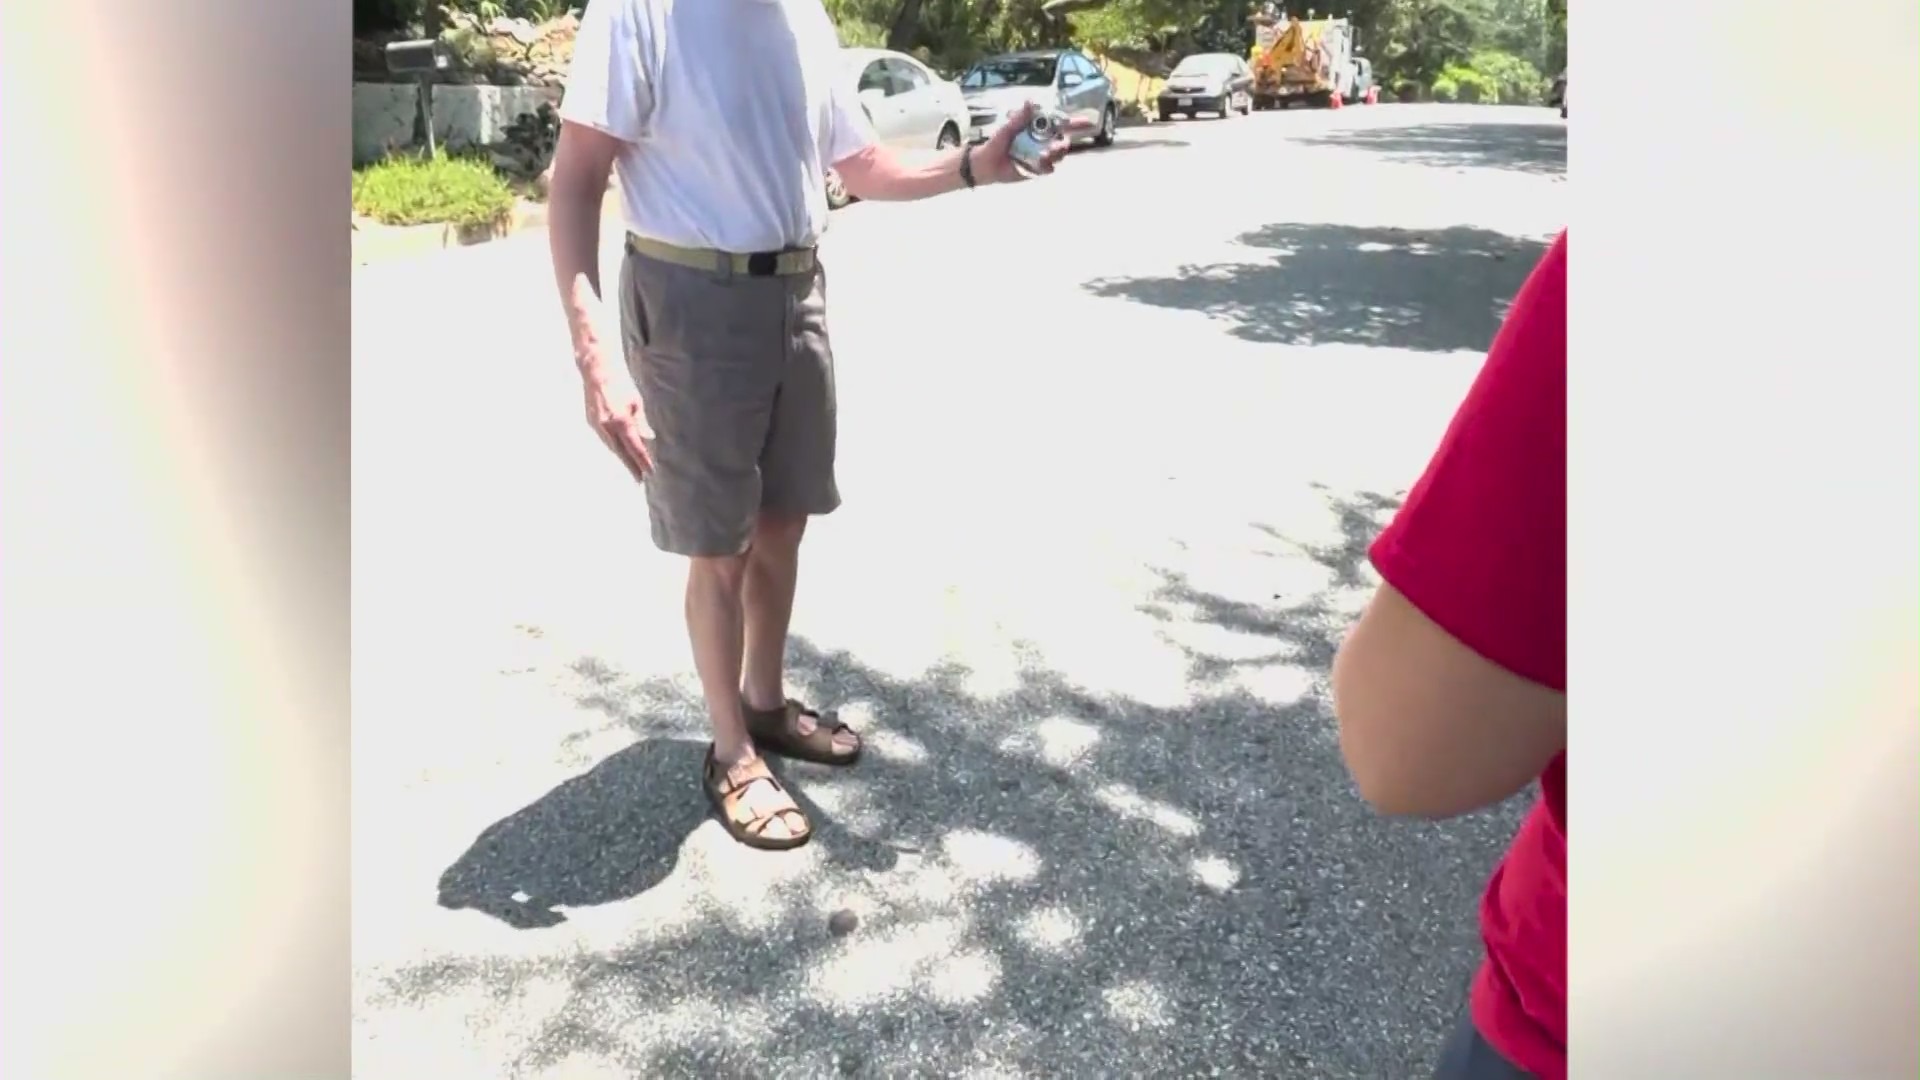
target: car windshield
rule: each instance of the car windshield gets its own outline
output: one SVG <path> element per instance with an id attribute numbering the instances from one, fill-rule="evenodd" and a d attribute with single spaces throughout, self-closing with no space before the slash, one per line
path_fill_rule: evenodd
<path id="1" fill-rule="evenodd" d="M 1006 86 L 1031 87 L 1050 87 L 1054 82 L 1055 61 L 1045 58 L 1004 58 L 982 62 L 969 69 L 961 81 L 964 89 L 987 89 Z"/>
<path id="2" fill-rule="evenodd" d="M 1227 73 L 1231 68 L 1232 58 L 1219 55 L 1204 55 L 1185 58 L 1179 63 L 1171 75 L 1178 77 L 1197 77 Z"/>

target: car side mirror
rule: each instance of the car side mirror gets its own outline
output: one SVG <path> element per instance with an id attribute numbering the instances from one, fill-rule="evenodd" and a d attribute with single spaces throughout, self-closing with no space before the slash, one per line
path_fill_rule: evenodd
<path id="1" fill-rule="evenodd" d="M 1061 79 L 1061 87 L 1069 89 L 1080 86 L 1084 81 L 1082 76 L 1077 73 L 1070 72 L 1064 74 Z"/>

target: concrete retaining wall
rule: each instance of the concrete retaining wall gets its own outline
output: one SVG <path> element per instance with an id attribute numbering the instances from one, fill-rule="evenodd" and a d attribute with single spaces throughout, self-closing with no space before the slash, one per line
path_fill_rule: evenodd
<path id="1" fill-rule="evenodd" d="M 489 144 L 503 140 L 508 126 L 522 113 L 535 111 L 542 102 L 558 104 L 562 91 L 557 87 L 509 87 L 462 85 L 436 85 L 433 89 L 433 108 L 436 138 L 446 145 Z M 411 84 L 354 83 L 353 88 L 353 151 L 356 164 L 376 160 L 391 149 L 411 145 L 418 90 Z"/>

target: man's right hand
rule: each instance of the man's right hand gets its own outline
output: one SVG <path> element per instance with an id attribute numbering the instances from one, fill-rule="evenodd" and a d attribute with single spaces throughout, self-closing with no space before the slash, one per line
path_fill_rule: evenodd
<path id="1" fill-rule="evenodd" d="M 644 481 L 651 470 L 652 462 L 645 442 L 655 436 L 647 423 L 641 399 L 630 379 L 623 374 L 609 373 L 598 365 L 591 365 L 583 375 L 584 402 L 587 421 L 600 439 L 625 465 L 637 481 Z"/>

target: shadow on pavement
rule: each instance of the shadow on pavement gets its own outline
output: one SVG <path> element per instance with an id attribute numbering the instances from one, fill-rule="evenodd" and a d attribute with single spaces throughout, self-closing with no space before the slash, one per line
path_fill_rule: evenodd
<path id="1" fill-rule="evenodd" d="M 1343 498 L 1328 498 L 1337 516 L 1339 539 L 1335 545 L 1292 544 L 1333 572 L 1332 585 L 1335 589 L 1368 587 L 1370 567 L 1368 550 L 1386 520 L 1400 506 L 1404 492 L 1391 496 L 1362 491 Z M 1285 543 L 1293 544 L 1270 526 L 1260 525 L 1260 531 Z M 1313 487 L 1324 494 L 1327 489 L 1321 484 Z"/>
<path id="2" fill-rule="evenodd" d="M 678 733 L 699 727 L 702 715 L 700 702 L 681 696 L 665 714 L 635 715 L 604 694 L 591 693 L 582 700 L 635 730 L 640 740 L 485 830 L 440 879 L 438 903 L 446 909 L 479 911 L 518 929 L 542 929 L 567 921 L 561 908 L 587 907 L 632 899 L 657 886 L 673 872 L 686 837 L 709 816 L 698 782 L 707 740 L 663 733 L 654 725 L 663 721 Z M 775 761 L 772 770 L 787 784 L 813 825 L 820 849 L 831 853 L 830 862 L 843 869 L 881 871 L 892 867 L 898 853 L 845 831 L 831 814 L 807 798 L 804 786 L 792 777 L 797 765 Z M 658 687 L 642 687 L 633 694 L 656 705 L 662 695 Z"/>
<path id="3" fill-rule="evenodd" d="M 1467 124 L 1427 124 L 1404 127 L 1340 130 L 1296 140 L 1304 145 L 1373 151 L 1398 162 L 1441 168 L 1466 169 L 1494 168 L 1541 175 L 1565 175 L 1567 148 L 1566 125 L 1555 118 Z"/>
<path id="4" fill-rule="evenodd" d="M 1122 151 L 1150 149 L 1170 149 L 1191 146 L 1187 140 L 1178 138 L 1161 136 L 1157 137 L 1142 136 L 1131 138 L 1122 138 L 1107 147 L 1088 147 L 1078 152 L 1090 152 L 1103 155 Z"/>
<path id="5" fill-rule="evenodd" d="M 1285 223 L 1266 226 L 1237 238 L 1237 243 L 1269 253 L 1261 262 L 1182 267 L 1174 276 L 1096 279 L 1085 286 L 1097 296 L 1206 313 L 1227 323 L 1235 336 L 1254 342 L 1293 345 L 1354 344 L 1428 352 L 1483 351 L 1490 345 L 1507 305 L 1545 251 L 1547 243 L 1466 226 L 1430 230 Z"/>
<path id="6" fill-rule="evenodd" d="M 1476 958 L 1475 896 L 1513 828 L 1512 807 L 1439 825 L 1381 820 L 1350 789 L 1324 693 L 1324 671 L 1349 620 L 1332 593 L 1363 586 L 1364 547 L 1397 500 L 1367 495 L 1335 500 L 1341 540 L 1328 546 L 1292 545 L 1325 564 L 1335 587 L 1296 602 L 1261 603 L 1206 593 L 1181 569 L 1162 569 L 1148 606 L 1164 628 L 1240 642 L 1230 650 L 1180 643 L 1194 667 L 1190 700 L 1170 707 L 1077 687 L 1030 654 L 1010 685 L 976 693 L 957 665 L 900 678 L 797 637 L 790 648 L 791 681 L 819 701 L 862 710 L 874 738 L 856 769 L 787 766 L 792 788 L 816 793 L 816 841 L 797 853 L 761 854 L 736 849 L 701 821 L 699 703 L 661 681 L 630 681 L 605 664 L 589 664 L 585 701 L 641 740 L 487 830 L 443 877 L 443 898 L 529 929 L 561 921 L 557 908 L 630 900 L 685 872 L 709 882 L 715 907 L 664 931 L 635 922 L 630 939 L 584 964 L 573 955 L 496 964 L 440 961 L 391 973 L 385 993 L 409 1001 L 451 993 L 512 998 L 512 980 L 539 977 L 564 985 L 564 995 L 508 1072 L 528 1078 L 589 1062 L 626 1076 L 902 1076 L 1003 1069 L 1015 1075 L 1279 1075 L 1323 1078 L 1425 1075 Z M 1257 696 L 1227 676 L 1262 666 L 1302 676 L 1293 695 Z M 828 930 L 828 910 L 859 909 L 860 925 L 845 937 Z M 779 884 L 756 892 L 749 880 L 764 872 Z"/>
<path id="7" fill-rule="evenodd" d="M 672 871 L 681 839 L 704 818 L 705 803 L 685 797 L 686 777 L 697 776 L 705 749 L 702 743 L 650 738 L 611 756 L 586 773 L 565 782 L 535 802 L 488 828 L 439 880 L 439 902 L 444 908 L 478 910 L 520 929 L 548 927 L 566 920 L 559 907 L 591 906 L 631 898 L 655 886 Z"/>

